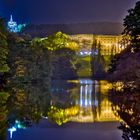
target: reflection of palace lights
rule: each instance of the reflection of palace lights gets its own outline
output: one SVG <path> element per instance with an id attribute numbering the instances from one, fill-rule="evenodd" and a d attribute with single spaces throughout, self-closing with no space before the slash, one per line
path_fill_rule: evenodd
<path id="1" fill-rule="evenodd" d="M 11 140 L 13 136 L 13 132 L 16 132 L 18 130 L 14 127 L 10 128 L 8 130 L 10 133 L 10 138 Z"/>
<path id="2" fill-rule="evenodd" d="M 89 105 L 88 104 L 88 94 L 87 96 L 88 90 L 88 85 L 86 85 L 85 88 L 85 106 Z"/>
<path id="3" fill-rule="evenodd" d="M 80 84 L 80 107 L 85 107 L 93 105 L 92 104 L 92 80 L 85 79 L 81 79 L 80 82 L 81 86 Z"/>
<path id="4" fill-rule="evenodd" d="M 92 84 L 94 82 L 92 80 L 86 79 L 80 79 L 79 82 L 80 80 L 80 84 Z"/>
<path id="5" fill-rule="evenodd" d="M 10 132 L 10 139 L 12 139 L 13 135 L 13 133 L 17 131 L 17 129 L 25 129 L 25 127 L 21 125 L 20 121 L 16 120 L 14 126 L 13 126 L 7 130 Z"/>

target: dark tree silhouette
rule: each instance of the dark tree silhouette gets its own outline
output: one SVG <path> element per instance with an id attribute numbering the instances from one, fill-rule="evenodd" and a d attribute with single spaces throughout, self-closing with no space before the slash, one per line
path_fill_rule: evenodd
<path id="1" fill-rule="evenodd" d="M 133 51 L 137 51 L 136 52 L 140 50 L 140 1 L 138 1 L 133 9 L 128 10 L 128 14 L 124 19 L 124 26 L 125 28 L 123 33 L 129 36 L 130 36 L 131 47 L 135 50 Z"/>

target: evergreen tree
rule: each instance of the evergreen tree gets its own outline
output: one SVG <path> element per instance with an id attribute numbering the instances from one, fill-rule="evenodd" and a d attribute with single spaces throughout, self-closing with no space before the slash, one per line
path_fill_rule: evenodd
<path id="1" fill-rule="evenodd" d="M 104 77 L 105 73 L 105 61 L 101 53 L 101 46 L 100 41 L 98 44 L 97 41 L 95 38 L 96 37 L 93 37 L 93 41 L 92 48 L 91 53 L 92 51 L 91 56 L 91 62 L 92 76 L 92 77 L 96 78 L 94 77 L 100 78 Z"/>

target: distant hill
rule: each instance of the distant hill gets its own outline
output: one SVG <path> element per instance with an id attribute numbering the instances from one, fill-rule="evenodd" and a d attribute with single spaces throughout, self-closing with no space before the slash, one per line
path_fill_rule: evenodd
<path id="1" fill-rule="evenodd" d="M 117 35 L 122 33 L 123 29 L 123 25 L 121 23 L 109 22 L 95 22 L 93 23 L 83 23 L 65 24 L 49 24 L 31 25 L 31 24 L 26 27 L 23 31 L 23 33 L 25 33 L 29 34 L 33 37 L 43 37 L 54 33 L 58 31 L 61 31 L 65 33 L 70 35 L 81 34 L 98 34 L 107 35 Z"/>

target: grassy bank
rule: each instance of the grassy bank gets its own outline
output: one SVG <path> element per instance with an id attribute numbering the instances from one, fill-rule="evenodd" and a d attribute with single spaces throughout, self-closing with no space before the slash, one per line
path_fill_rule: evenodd
<path id="1" fill-rule="evenodd" d="M 87 77 L 91 77 L 91 67 L 90 60 L 90 56 L 79 56 L 78 60 L 77 61 L 77 62 L 80 67 L 77 72 L 79 78 L 80 77 L 84 77 L 82 78 Z"/>

